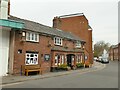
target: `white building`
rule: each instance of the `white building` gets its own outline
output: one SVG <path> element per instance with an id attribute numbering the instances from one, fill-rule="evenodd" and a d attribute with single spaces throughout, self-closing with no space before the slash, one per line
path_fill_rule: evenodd
<path id="1" fill-rule="evenodd" d="M 14 56 L 10 53 L 8 52 L 12 52 L 9 50 L 12 49 L 13 45 L 12 47 L 12 43 L 14 43 L 14 39 L 10 38 L 10 32 L 16 28 L 21 29 L 23 27 L 23 23 L 21 22 L 10 20 L 8 19 L 9 15 L 8 11 L 9 12 L 8 6 L 10 5 L 8 5 L 10 2 L 10 0 L 0 0 L 0 76 L 3 76 L 8 75 L 6 74 L 10 72 L 10 66 L 12 65 L 11 60 L 12 62 L 12 56 Z"/>

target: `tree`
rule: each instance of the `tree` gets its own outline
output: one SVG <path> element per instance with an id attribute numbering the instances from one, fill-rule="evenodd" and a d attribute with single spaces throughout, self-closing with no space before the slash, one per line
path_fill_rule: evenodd
<path id="1" fill-rule="evenodd" d="M 102 55 L 104 48 L 107 52 L 108 51 L 110 47 L 110 43 L 105 43 L 104 41 L 101 41 L 97 42 L 94 46 L 94 57 L 98 57 Z"/>

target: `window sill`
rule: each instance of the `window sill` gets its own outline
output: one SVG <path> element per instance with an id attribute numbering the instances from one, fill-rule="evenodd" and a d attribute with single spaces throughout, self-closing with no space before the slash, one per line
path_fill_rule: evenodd
<path id="1" fill-rule="evenodd" d="M 27 41 L 26 39 L 26 42 L 37 43 L 39 43 L 39 41 Z"/>

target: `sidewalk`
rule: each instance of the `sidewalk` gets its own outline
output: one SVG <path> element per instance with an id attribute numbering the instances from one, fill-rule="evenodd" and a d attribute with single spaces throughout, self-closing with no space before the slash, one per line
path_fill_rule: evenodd
<path id="1" fill-rule="evenodd" d="M 84 73 L 91 72 L 100 68 L 104 66 L 103 64 L 96 62 L 95 61 L 91 68 L 85 68 L 74 70 L 67 71 L 57 72 L 51 72 L 41 75 L 26 76 L 11 76 L 13 75 L 9 76 L 6 76 L 2 77 L 2 84 L 7 84 L 21 82 L 30 80 L 34 80 L 47 78 L 61 76 L 71 74 L 82 73 L 80 74 Z"/>

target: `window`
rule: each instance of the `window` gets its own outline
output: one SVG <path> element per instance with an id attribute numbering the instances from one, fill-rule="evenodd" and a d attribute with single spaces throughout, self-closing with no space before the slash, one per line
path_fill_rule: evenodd
<path id="1" fill-rule="evenodd" d="M 26 35 L 26 41 L 40 42 L 39 41 L 39 34 L 30 32 L 27 32 Z"/>
<path id="2" fill-rule="evenodd" d="M 56 37 L 54 39 L 54 44 L 57 45 L 62 45 L 62 38 Z"/>
<path id="3" fill-rule="evenodd" d="M 64 64 L 64 55 L 62 55 L 61 60 L 62 58 L 61 63 L 62 64 Z"/>
<path id="4" fill-rule="evenodd" d="M 28 65 L 34 65 L 38 64 L 38 53 L 26 53 L 26 57 L 25 64 Z"/>
<path id="5" fill-rule="evenodd" d="M 76 48 L 81 48 L 81 42 L 77 41 L 76 44 Z"/>
<path id="6" fill-rule="evenodd" d="M 80 63 L 81 61 L 81 55 L 77 55 L 77 63 Z"/>
<path id="7" fill-rule="evenodd" d="M 60 55 L 55 55 L 55 65 L 60 65 Z"/>

